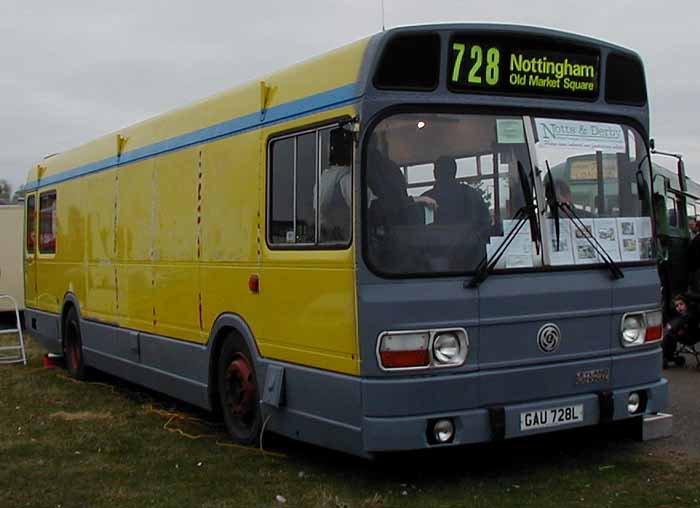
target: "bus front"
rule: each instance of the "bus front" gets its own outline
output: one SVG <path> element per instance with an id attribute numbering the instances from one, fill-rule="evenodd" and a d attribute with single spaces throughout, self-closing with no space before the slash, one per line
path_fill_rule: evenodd
<path id="1" fill-rule="evenodd" d="M 642 64 L 636 53 L 601 41 L 548 30 L 497 25 L 459 25 L 398 29 L 381 34 L 370 47 L 366 64 L 367 82 L 360 111 L 357 260 L 358 326 L 362 363 L 363 440 L 366 452 L 413 449 L 489 441 L 633 418 L 659 413 L 667 404 L 667 381 L 661 377 L 661 318 L 650 192 L 648 104 Z"/>

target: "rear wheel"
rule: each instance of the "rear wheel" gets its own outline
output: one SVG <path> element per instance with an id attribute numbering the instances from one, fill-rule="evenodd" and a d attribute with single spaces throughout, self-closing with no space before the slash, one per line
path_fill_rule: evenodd
<path id="1" fill-rule="evenodd" d="M 256 374 L 252 357 L 243 339 L 239 335 L 231 334 L 226 340 L 221 350 L 218 361 L 217 384 L 221 409 L 226 427 L 234 442 L 248 446 L 257 444 L 261 429 L 262 423 Z"/>
<path id="2" fill-rule="evenodd" d="M 65 364 L 68 371 L 73 378 L 80 380 L 86 379 L 86 370 L 83 359 L 82 342 L 78 315 L 75 309 L 71 308 L 68 312 L 64 324 L 64 337 L 63 344 Z"/>

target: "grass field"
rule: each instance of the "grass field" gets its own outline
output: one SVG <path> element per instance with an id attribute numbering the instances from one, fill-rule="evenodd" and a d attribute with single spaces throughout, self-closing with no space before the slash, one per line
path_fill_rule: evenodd
<path id="1" fill-rule="evenodd" d="M 40 348 L 29 340 L 29 365 L 0 366 L 0 508 L 29 507 L 274 507 L 549 507 L 572 506 L 659 507 L 700 506 L 700 488 L 697 480 L 700 462 L 649 454 L 648 447 L 629 438 L 629 428 L 615 426 L 602 429 L 563 432 L 540 437 L 432 453 L 390 455 L 371 462 L 266 435 L 264 452 L 231 446 L 220 424 L 206 413 L 151 392 L 98 373 L 91 383 L 72 381 L 62 369 L 42 369 Z"/>

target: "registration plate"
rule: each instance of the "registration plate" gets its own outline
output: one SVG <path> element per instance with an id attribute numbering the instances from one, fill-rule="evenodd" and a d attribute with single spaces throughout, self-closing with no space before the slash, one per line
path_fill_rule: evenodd
<path id="1" fill-rule="evenodd" d="M 528 411 L 520 413 L 520 430 L 524 431 L 558 426 L 583 421 L 583 404 L 565 406 L 538 410 Z"/>

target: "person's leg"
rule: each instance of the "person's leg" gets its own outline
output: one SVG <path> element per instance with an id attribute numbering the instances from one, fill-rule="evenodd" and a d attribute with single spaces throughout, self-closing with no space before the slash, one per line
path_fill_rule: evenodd
<path id="1" fill-rule="evenodd" d="M 673 330 L 666 330 L 663 340 L 663 356 L 665 361 L 673 361 L 674 359 L 678 340 Z"/>

